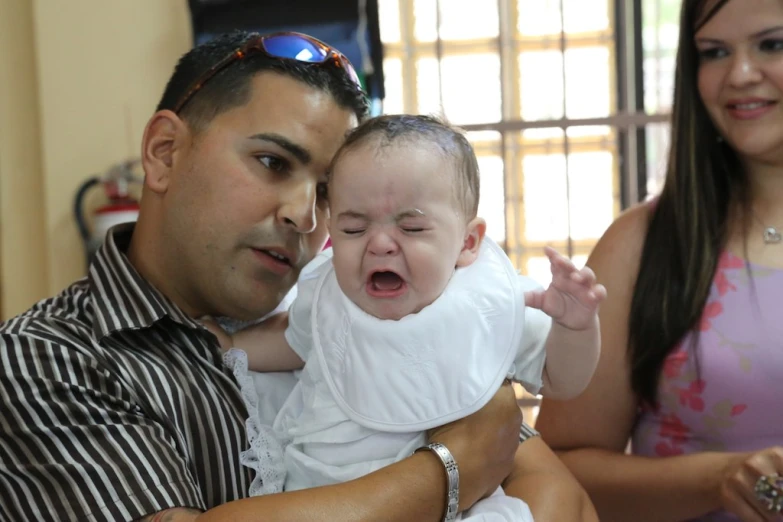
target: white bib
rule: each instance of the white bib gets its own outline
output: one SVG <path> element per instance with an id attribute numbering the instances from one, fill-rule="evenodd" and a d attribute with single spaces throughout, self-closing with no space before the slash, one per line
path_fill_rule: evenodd
<path id="1" fill-rule="evenodd" d="M 501 248 L 485 237 L 478 258 L 472 265 L 457 270 L 441 296 L 421 311 L 396 321 L 379 319 L 364 312 L 346 297 L 339 287 L 331 264 L 320 276 L 316 284 L 311 316 L 314 349 L 320 361 L 325 379 L 337 403 L 350 419 L 364 427 L 385 432 L 423 431 L 470 415 L 482 407 L 492 398 L 513 365 L 515 355 L 521 339 L 524 320 L 524 293 L 520 286 L 518 274 Z"/>

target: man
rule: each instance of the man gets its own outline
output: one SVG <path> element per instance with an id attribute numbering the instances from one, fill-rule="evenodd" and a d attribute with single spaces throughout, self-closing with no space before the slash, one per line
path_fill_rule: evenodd
<path id="1" fill-rule="evenodd" d="M 181 59 L 143 136 L 142 149 L 145 183 L 138 223 L 110 231 L 86 278 L 0 327 L 0 438 L 0 519 L 201 521 L 218 520 L 336 520 L 436 521 L 445 517 L 448 491 L 456 493 L 438 456 L 428 450 L 353 482 L 297 492 L 247 498 L 251 472 L 239 464 L 239 453 L 245 449 L 247 413 L 236 380 L 223 364 L 217 340 L 196 319 L 205 315 L 251 320 L 272 312 L 293 286 L 300 270 L 325 245 L 325 172 L 346 131 L 366 115 L 366 106 L 349 63 L 335 51 L 303 35 L 283 34 L 262 38 L 236 32 L 193 49 Z M 526 499 L 538 520 L 574 520 L 595 515 L 584 493 L 538 437 L 519 445 L 520 414 L 509 386 L 505 386 L 481 412 L 431 433 L 431 441 L 442 443 L 459 465 L 459 509 L 468 507 L 503 483 L 508 493 Z"/>

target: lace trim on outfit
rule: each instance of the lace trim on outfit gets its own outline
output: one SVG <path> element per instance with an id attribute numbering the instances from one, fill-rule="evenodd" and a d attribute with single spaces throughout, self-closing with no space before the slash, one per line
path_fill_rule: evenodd
<path id="1" fill-rule="evenodd" d="M 230 348 L 223 356 L 223 361 L 227 368 L 231 370 L 240 388 L 242 398 L 250 417 L 245 421 L 248 441 L 248 448 L 240 453 L 240 463 L 256 472 L 249 489 L 249 496 L 255 496 L 282 492 L 285 481 L 286 472 L 283 459 L 284 452 L 283 445 L 276 435 L 271 426 L 261 423 L 258 412 L 258 396 L 253 379 L 248 370 L 247 354 L 242 349 Z"/>

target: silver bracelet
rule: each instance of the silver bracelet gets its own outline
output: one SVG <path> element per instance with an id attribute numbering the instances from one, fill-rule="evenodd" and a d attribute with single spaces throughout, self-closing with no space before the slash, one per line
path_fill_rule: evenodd
<path id="1" fill-rule="evenodd" d="M 437 455 L 444 465 L 447 477 L 447 504 L 444 522 L 451 522 L 455 521 L 458 513 L 459 503 L 459 472 L 457 464 L 450 451 L 442 443 L 432 443 L 417 449 L 414 453 L 423 450 L 427 450 L 431 451 Z"/>
<path id="2" fill-rule="evenodd" d="M 540 436 L 539 432 L 533 428 L 529 426 L 524 422 L 521 423 L 520 430 L 519 439 L 520 443 L 524 442 L 529 439 L 533 437 Z"/>

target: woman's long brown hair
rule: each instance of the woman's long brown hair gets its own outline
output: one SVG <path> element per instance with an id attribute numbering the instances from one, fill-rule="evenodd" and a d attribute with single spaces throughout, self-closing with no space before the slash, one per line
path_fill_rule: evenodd
<path id="1" fill-rule="evenodd" d="M 698 91 L 699 58 L 694 39 L 694 34 L 731 0 L 683 0 L 675 78 L 675 90 L 671 126 L 671 144 L 664 188 L 653 210 L 643 248 L 638 276 L 632 298 L 629 321 L 629 345 L 631 384 L 633 390 L 642 403 L 653 406 L 657 404 L 657 392 L 662 369 L 666 358 L 700 319 L 709 294 L 721 252 L 727 244 L 730 215 L 734 203 L 743 209 L 749 208 L 750 192 L 749 183 L 737 154 L 722 141 L 705 108 Z M 698 370 L 697 335 L 692 347 Z"/>

